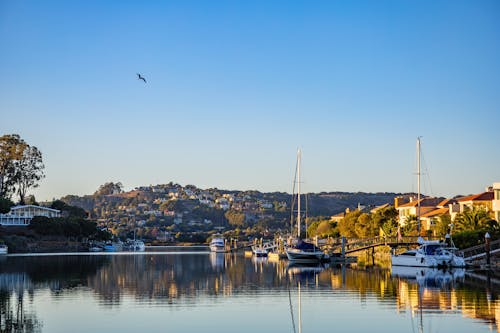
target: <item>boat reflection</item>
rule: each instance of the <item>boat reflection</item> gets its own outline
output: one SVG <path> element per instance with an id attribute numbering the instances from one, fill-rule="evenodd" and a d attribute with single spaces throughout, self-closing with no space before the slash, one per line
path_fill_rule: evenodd
<path id="1" fill-rule="evenodd" d="M 410 280 L 415 280 L 420 286 L 430 288 L 448 288 L 453 286 L 458 281 L 463 281 L 465 274 L 465 268 L 440 269 L 436 268 L 413 267 L 397 266 L 393 266 L 391 273 L 392 277 L 397 277 Z"/>
<path id="2" fill-rule="evenodd" d="M 210 255 L 210 263 L 212 267 L 215 271 L 220 271 L 224 270 L 225 266 L 225 253 L 219 252 L 210 252 L 209 257 Z"/>

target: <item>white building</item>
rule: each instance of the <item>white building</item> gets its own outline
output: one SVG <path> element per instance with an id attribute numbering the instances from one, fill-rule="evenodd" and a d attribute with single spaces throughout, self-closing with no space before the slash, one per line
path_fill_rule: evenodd
<path id="1" fill-rule="evenodd" d="M 50 218 L 57 217 L 61 217 L 61 212 L 62 211 L 41 206 L 29 205 L 18 206 L 12 207 L 9 213 L 5 214 L 0 214 L 0 225 L 5 226 L 26 226 L 30 224 L 32 218 L 36 216 L 42 216 Z"/>

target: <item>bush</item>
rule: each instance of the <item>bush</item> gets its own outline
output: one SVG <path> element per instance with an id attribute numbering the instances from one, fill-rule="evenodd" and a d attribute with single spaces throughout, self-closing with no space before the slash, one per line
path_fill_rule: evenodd
<path id="1" fill-rule="evenodd" d="M 498 231 L 492 231 L 482 229 L 484 230 L 465 231 L 453 234 L 453 241 L 456 247 L 462 249 L 475 246 L 480 245 L 485 243 L 485 235 L 488 231 L 492 240 L 496 239 L 500 236 Z"/>

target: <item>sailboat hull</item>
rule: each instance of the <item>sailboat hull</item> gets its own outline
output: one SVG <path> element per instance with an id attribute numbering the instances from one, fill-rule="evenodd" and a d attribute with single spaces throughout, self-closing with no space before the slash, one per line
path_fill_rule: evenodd
<path id="1" fill-rule="evenodd" d="M 298 263 L 316 263 L 321 262 L 324 258 L 324 253 L 321 251 L 304 251 L 299 249 L 291 248 L 286 250 L 286 253 L 289 260 Z"/>

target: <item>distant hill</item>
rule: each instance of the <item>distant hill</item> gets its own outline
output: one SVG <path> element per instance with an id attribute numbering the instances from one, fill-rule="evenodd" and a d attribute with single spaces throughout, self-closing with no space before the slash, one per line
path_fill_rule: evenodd
<path id="1" fill-rule="evenodd" d="M 393 205 L 395 197 L 408 196 L 413 194 L 408 194 L 384 192 L 373 193 L 359 192 L 323 192 L 319 193 L 312 193 L 302 196 L 302 210 L 307 209 L 309 216 L 330 216 L 345 211 L 348 207 L 351 211 L 359 206 L 368 207 L 373 207 L 382 205 L 387 203 Z M 169 192 L 174 190 L 178 193 L 184 193 L 185 188 L 177 184 L 169 184 L 152 186 L 150 191 L 147 187 L 141 187 L 132 191 L 109 195 L 91 195 L 79 196 L 69 195 L 60 199 L 70 205 L 77 206 L 95 214 L 97 218 L 105 216 L 99 216 L 100 207 L 106 207 L 106 210 L 115 210 L 117 206 L 125 205 L 132 206 L 142 203 L 147 203 L 151 204 L 160 198 L 168 197 Z M 270 192 L 266 193 L 257 191 L 232 191 L 216 189 L 199 189 L 189 184 L 189 192 L 204 193 L 212 193 L 215 198 L 228 194 L 237 198 L 252 202 L 268 202 L 272 203 L 283 202 L 287 203 L 287 211 L 290 211 L 292 197 L 291 194 L 282 192 Z M 158 192 L 158 188 L 164 189 Z"/>

